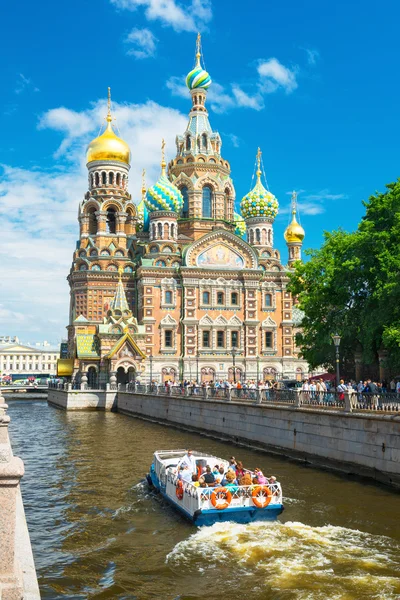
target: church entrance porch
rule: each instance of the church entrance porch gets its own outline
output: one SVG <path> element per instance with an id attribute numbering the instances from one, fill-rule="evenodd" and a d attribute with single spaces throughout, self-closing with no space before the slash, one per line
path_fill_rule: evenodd
<path id="1" fill-rule="evenodd" d="M 127 367 L 123 366 L 119 366 L 116 373 L 117 380 L 117 384 L 124 384 L 124 385 L 133 381 L 136 379 L 136 371 L 134 367 L 132 366 Z"/>

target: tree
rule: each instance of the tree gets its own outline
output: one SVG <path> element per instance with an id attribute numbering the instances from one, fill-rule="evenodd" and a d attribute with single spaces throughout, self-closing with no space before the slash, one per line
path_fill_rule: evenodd
<path id="1" fill-rule="evenodd" d="M 302 354 L 313 368 L 321 365 L 328 368 L 333 366 L 334 354 L 331 335 L 337 331 L 342 335 L 341 355 L 346 363 L 351 363 L 357 350 L 361 349 L 364 363 L 369 364 L 376 360 L 378 352 L 384 348 L 388 351 L 387 365 L 400 371 L 400 180 L 388 185 L 385 193 L 372 196 L 364 203 L 366 213 L 355 232 L 346 232 L 340 229 L 324 235 L 324 241 L 320 249 L 305 252 L 311 259 L 305 263 L 296 262 L 291 279 L 290 288 L 304 313 L 299 343 Z"/>

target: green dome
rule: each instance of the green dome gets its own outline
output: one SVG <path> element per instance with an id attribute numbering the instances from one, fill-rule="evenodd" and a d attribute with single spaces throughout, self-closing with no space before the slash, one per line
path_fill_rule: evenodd
<path id="1" fill-rule="evenodd" d="M 274 195 L 266 189 L 261 182 L 259 173 L 257 175 L 257 181 L 255 186 L 248 194 L 244 196 L 241 202 L 241 212 L 244 218 L 247 219 L 257 217 L 264 217 L 270 220 L 274 220 L 278 213 L 279 205 L 278 201 Z"/>

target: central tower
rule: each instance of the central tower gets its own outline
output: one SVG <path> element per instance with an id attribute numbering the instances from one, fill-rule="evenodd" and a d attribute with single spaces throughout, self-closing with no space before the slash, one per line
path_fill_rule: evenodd
<path id="1" fill-rule="evenodd" d="M 206 102 L 207 91 L 211 84 L 211 79 L 208 73 L 201 65 L 201 39 L 199 34 L 197 38 L 195 67 L 187 75 L 186 84 L 190 92 L 192 103 L 187 127 L 184 133 L 176 137 L 177 155 L 169 164 L 169 176 L 174 185 L 178 187 L 183 197 L 183 206 L 179 224 L 180 233 L 194 240 L 217 227 L 234 231 L 234 209 L 235 191 L 230 175 L 230 164 L 221 155 L 222 142 L 219 133 L 212 130 L 208 117 Z"/>

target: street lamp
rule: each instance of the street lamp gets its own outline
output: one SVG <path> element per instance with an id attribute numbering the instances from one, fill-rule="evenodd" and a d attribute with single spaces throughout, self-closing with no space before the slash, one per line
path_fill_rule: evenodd
<path id="1" fill-rule="evenodd" d="M 340 382 L 339 358 L 339 349 L 341 338 L 341 336 L 337 333 L 333 335 L 332 336 L 333 342 L 335 346 L 336 354 L 336 386 L 338 386 Z"/>
<path id="2" fill-rule="evenodd" d="M 236 382 L 236 374 L 235 359 L 237 351 L 236 347 L 232 347 L 231 354 L 232 354 L 233 364 L 233 378 L 235 384 Z"/>
<path id="3" fill-rule="evenodd" d="M 257 364 L 257 387 L 259 383 L 259 368 L 260 358 L 258 354 L 256 358 Z"/>
<path id="4" fill-rule="evenodd" d="M 196 358 L 196 380 L 197 386 L 199 383 L 199 358 L 200 356 L 198 352 L 197 351 Z"/>

